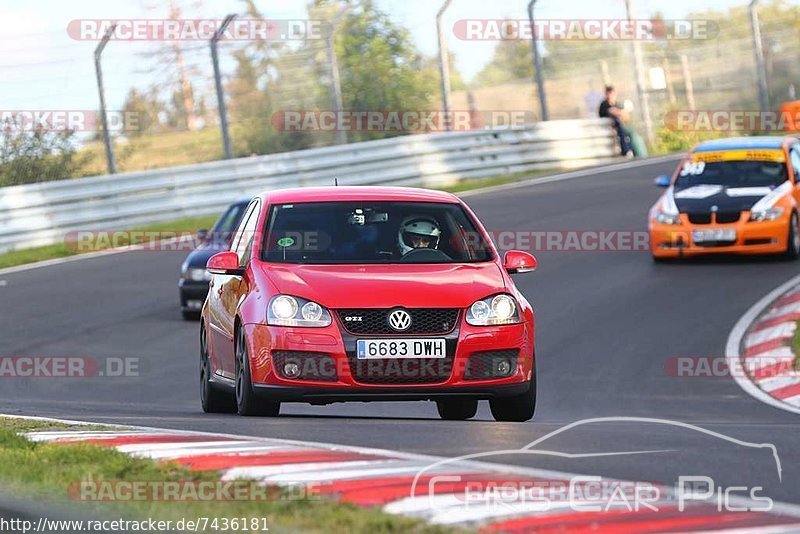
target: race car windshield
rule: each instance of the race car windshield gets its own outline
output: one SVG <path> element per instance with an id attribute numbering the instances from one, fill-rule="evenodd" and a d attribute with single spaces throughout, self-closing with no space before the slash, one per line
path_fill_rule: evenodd
<path id="1" fill-rule="evenodd" d="M 467 212 L 459 204 L 408 202 L 319 202 L 277 205 L 272 208 L 268 218 L 262 257 L 265 261 L 279 263 L 336 264 L 421 263 L 466 263 L 490 261 L 493 257 L 491 249 Z"/>
<path id="2" fill-rule="evenodd" d="M 718 162 L 689 162 L 684 164 L 679 172 L 675 185 L 675 189 L 682 189 L 698 185 L 718 185 L 731 188 L 748 187 L 775 187 L 787 180 L 786 166 L 784 162 L 764 161 L 720 161 Z"/>

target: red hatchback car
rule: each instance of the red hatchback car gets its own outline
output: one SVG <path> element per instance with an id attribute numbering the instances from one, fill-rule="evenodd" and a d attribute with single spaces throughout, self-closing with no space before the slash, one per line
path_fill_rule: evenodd
<path id="1" fill-rule="evenodd" d="M 509 274 L 533 271 L 537 261 L 527 252 L 509 251 L 502 260 L 474 213 L 457 197 L 449 193 L 409 188 L 369 187 L 296 188 L 265 193 L 251 200 L 229 249 L 210 258 L 207 267 L 212 275 L 209 294 L 201 313 L 201 401 L 205 412 L 237 411 L 241 415 L 278 415 L 281 401 L 320 404 L 343 401 L 434 400 L 443 419 L 467 419 L 475 415 L 479 399 L 489 400 L 493 416 L 500 421 L 526 421 L 534 416 L 536 389 L 534 354 L 534 316 L 531 306 L 515 286 Z"/>

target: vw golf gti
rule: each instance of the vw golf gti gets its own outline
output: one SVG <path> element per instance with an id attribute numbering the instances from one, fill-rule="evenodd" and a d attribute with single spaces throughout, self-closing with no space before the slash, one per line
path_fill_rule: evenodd
<path id="1" fill-rule="evenodd" d="M 200 335 L 201 355 L 201 402 L 206 413 L 235 410 L 242 415 L 278 415 L 281 402 L 333 403 L 343 401 L 434 400 L 443 419 L 466 419 L 475 416 L 479 400 L 488 400 L 494 418 L 503 421 L 526 421 L 534 416 L 536 389 L 533 310 L 509 275 L 534 270 L 536 258 L 523 251 L 507 251 L 502 258 L 472 211 L 457 197 L 449 193 L 409 188 L 367 187 L 331 187 L 273 190 L 251 200 L 228 250 L 209 258 L 210 290 L 202 310 Z"/>

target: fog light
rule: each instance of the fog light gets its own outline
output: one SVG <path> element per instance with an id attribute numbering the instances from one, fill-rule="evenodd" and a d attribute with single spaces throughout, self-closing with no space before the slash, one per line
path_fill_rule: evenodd
<path id="1" fill-rule="evenodd" d="M 285 364 L 283 368 L 284 375 L 288 378 L 295 378 L 299 377 L 300 373 L 300 368 L 298 364 L 289 362 Z"/>
<path id="2" fill-rule="evenodd" d="M 511 370 L 511 364 L 509 360 L 505 359 L 500 359 L 496 364 L 495 368 L 497 376 L 504 376 L 509 374 Z"/>

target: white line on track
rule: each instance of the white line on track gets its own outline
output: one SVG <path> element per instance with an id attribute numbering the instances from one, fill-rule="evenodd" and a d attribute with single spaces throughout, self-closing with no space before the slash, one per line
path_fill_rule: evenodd
<path id="1" fill-rule="evenodd" d="M 770 292 L 748 309 L 735 325 L 729 335 L 726 346 L 726 359 L 733 378 L 744 391 L 753 397 L 771 406 L 791 412 L 800 414 L 800 407 L 790 405 L 772 397 L 750 381 L 744 372 L 740 358 L 740 351 L 742 347 L 742 340 L 749 327 L 770 305 L 781 297 L 794 286 L 800 284 L 800 275 L 797 275 Z"/>

